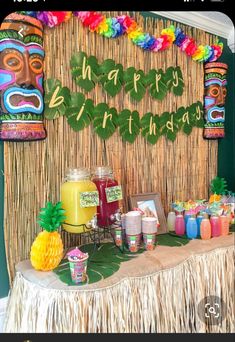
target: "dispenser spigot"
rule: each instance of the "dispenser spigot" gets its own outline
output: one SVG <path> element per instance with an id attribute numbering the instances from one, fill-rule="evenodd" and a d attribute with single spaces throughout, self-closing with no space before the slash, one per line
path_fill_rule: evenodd
<path id="1" fill-rule="evenodd" d="M 121 211 L 119 208 L 115 213 L 110 216 L 110 219 L 114 222 L 121 222 Z"/>
<path id="2" fill-rule="evenodd" d="M 92 219 L 86 224 L 87 227 L 91 229 L 96 229 L 98 228 L 97 221 L 97 217 L 95 214 Z"/>

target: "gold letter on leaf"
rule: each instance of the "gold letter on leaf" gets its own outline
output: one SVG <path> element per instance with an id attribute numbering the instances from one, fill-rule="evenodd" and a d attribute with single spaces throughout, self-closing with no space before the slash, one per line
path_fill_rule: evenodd
<path id="1" fill-rule="evenodd" d="M 112 114 L 110 113 L 109 115 L 105 110 L 103 121 L 102 128 L 105 128 L 106 126 L 107 120 L 109 117 L 111 121 L 112 117 Z"/>
<path id="2" fill-rule="evenodd" d="M 132 126 L 131 121 L 133 121 L 133 119 L 131 115 L 130 116 L 128 120 L 129 122 L 129 133 L 132 134 Z"/>
<path id="3" fill-rule="evenodd" d="M 84 110 L 85 106 L 85 102 L 84 102 L 77 116 L 76 120 L 78 121 L 80 118 Z"/>
<path id="4" fill-rule="evenodd" d="M 137 82 L 140 78 L 140 74 L 138 74 L 134 73 L 134 87 L 136 94 L 138 92 L 137 87 Z"/>
<path id="5" fill-rule="evenodd" d="M 172 74 L 174 81 L 173 82 L 173 86 L 176 87 L 177 87 L 179 83 L 178 72 L 177 71 L 173 71 Z"/>
<path id="6" fill-rule="evenodd" d="M 173 115 L 171 115 L 171 117 L 170 122 L 169 120 L 166 124 L 167 129 L 171 130 L 173 132 L 174 131 L 173 124 Z"/>
<path id="7" fill-rule="evenodd" d="M 187 112 L 189 111 L 185 112 L 182 118 L 182 120 L 184 123 L 187 122 L 189 126 L 189 112 Z"/>
<path id="8" fill-rule="evenodd" d="M 83 58 L 82 73 L 82 78 L 85 79 L 86 79 L 86 78 L 88 74 L 88 78 L 91 82 L 91 68 L 88 64 L 87 68 L 85 65 L 86 65 L 86 57 Z"/>
<path id="9" fill-rule="evenodd" d="M 152 115 L 150 119 L 149 134 L 152 135 L 152 134 L 156 135 L 156 123 L 153 123 L 153 118 Z"/>
<path id="10" fill-rule="evenodd" d="M 120 69 L 113 69 L 115 70 L 111 70 L 108 74 L 108 80 L 110 80 L 114 79 L 114 83 L 115 87 L 117 83 L 117 78 L 119 70 Z"/>
<path id="11" fill-rule="evenodd" d="M 58 96 L 57 98 L 57 95 L 60 89 L 60 86 L 57 86 L 53 94 L 49 103 L 49 108 L 53 108 L 59 106 L 64 102 L 64 97 L 62 96 Z"/>
<path id="12" fill-rule="evenodd" d="M 196 106 L 196 119 L 199 120 L 201 119 L 201 111 L 199 106 Z"/>
<path id="13" fill-rule="evenodd" d="M 159 82 L 162 76 L 160 75 L 162 74 L 156 74 L 156 80 L 155 78 L 156 87 L 156 91 L 159 92 Z"/>

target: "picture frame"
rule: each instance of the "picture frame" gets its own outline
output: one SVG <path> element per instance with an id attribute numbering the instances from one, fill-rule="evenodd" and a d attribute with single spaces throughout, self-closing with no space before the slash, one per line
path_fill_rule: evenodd
<path id="1" fill-rule="evenodd" d="M 134 194 L 129 196 L 129 210 L 133 210 L 138 208 L 140 210 L 145 213 L 145 216 L 148 216 L 157 217 L 159 223 L 157 235 L 167 233 L 167 224 L 165 215 L 163 207 L 161 202 L 161 198 L 159 193 L 147 193 L 143 194 Z"/>

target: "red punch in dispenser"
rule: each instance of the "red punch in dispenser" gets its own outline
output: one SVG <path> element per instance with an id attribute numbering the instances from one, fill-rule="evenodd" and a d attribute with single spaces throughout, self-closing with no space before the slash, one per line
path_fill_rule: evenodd
<path id="1" fill-rule="evenodd" d="M 108 166 L 99 166 L 95 167 L 92 173 L 92 180 L 96 185 L 97 189 L 99 193 L 99 205 L 97 208 L 97 222 L 98 226 L 103 227 L 107 227 L 112 224 L 116 222 L 121 220 L 121 215 L 119 206 L 119 202 L 122 198 L 122 191 L 121 187 L 118 183 L 114 178 L 112 169 Z"/>

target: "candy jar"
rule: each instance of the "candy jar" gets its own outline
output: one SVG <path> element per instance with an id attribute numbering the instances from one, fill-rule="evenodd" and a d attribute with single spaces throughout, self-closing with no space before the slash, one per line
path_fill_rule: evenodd
<path id="1" fill-rule="evenodd" d="M 97 209 L 97 222 L 98 226 L 102 227 L 106 227 L 111 224 L 121 220 L 121 218 L 119 206 L 119 202 L 122 198 L 122 190 L 118 183 L 114 178 L 112 169 L 108 166 L 98 166 L 100 167 L 95 167 L 92 173 L 92 180 L 96 185 L 97 189 L 99 193 L 99 205 Z"/>
<path id="2" fill-rule="evenodd" d="M 92 227 L 95 228 L 96 226 L 96 220 L 97 206 L 99 203 L 99 195 L 96 186 L 90 179 L 90 173 L 88 169 L 83 168 L 71 169 L 67 172 L 65 180 L 61 186 L 61 196 L 62 206 L 66 213 L 66 222 L 62 225 L 65 230 L 72 233 L 81 233 L 88 230 Z"/>

